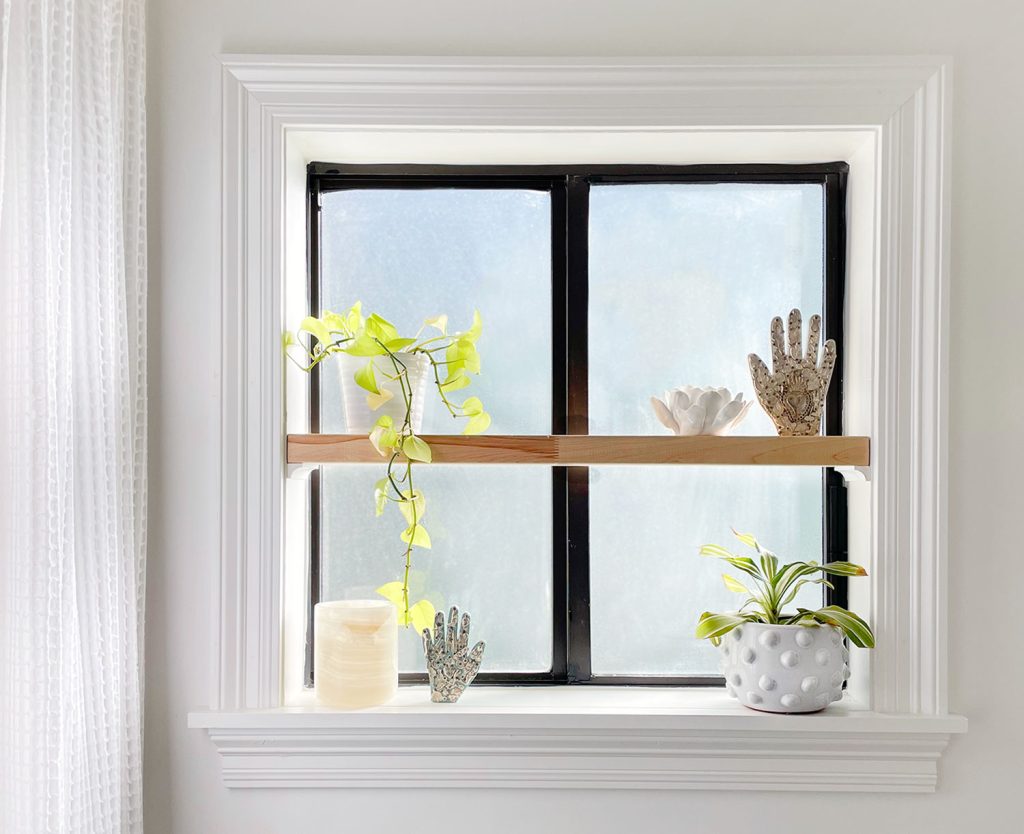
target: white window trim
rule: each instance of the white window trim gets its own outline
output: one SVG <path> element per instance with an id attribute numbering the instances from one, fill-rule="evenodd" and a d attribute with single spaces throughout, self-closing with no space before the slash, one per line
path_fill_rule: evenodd
<path id="1" fill-rule="evenodd" d="M 233 787 L 419 785 L 724 788 L 928 791 L 936 784 L 936 761 L 952 734 L 966 730 L 966 720 L 948 713 L 946 670 L 946 453 L 951 69 L 948 59 L 931 57 L 764 59 L 559 59 L 343 58 L 228 56 L 223 58 L 223 178 L 222 543 L 213 693 L 209 711 L 191 714 L 190 725 L 207 728 L 223 757 L 225 780 Z M 788 161 L 828 161 L 798 150 L 808 137 L 866 137 L 852 171 L 848 296 L 847 432 L 872 437 L 872 465 L 851 493 L 852 551 L 871 568 L 862 602 L 879 637 L 874 652 L 857 653 L 852 706 L 812 717 L 757 716 L 730 704 L 718 690 L 631 690 L 473 689 L 454 708 L 408 703 L 352 714 L 284 704 L 284 626 L 285 391 L 279 337 L 285 322 L 285 273 L 304 262 L 285 232 L 299 211 L 286 183 L 300 137 L 368 133 L 384 136 L 435 134 L 449 144 L 468 133 L 513 131 L 549 138 L 575 132 L 669 137 L 676 149 L 716 148 L 688 161 L 737 161 L 735 148 L 756 141 Z"/>

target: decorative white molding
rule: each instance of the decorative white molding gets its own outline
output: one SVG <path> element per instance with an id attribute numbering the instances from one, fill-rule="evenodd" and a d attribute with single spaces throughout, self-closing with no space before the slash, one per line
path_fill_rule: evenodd
<path id="1" fill-rule="evenodd" d="M 285 176 L 289 136 L 320 131 L 527 131 L 533 133 L 580 130 L 694 135 L 713 130 L 751 136 L 866 131 L 875 137 L 869 185 L 858 192 L 873 220 L 855 232 L 871 253 L 847 287 L 856 297 L 847 305 L 865 311 L 846 348 L 859 351 L 847 391 L 859 390 L 856 403 L 848 396 L 847 431 L 872 437 L 871 477 L 853 487 L 865 491 L 869 523 L 864 544 L 871 567 L 870 615 L 880 642 L 870 658 L 869 699 L 874 711 L 919 716 L 946 715 L 946 367 L 950 157 L 950 66 L 946 59 L 926 57 L 763 59 L 564 59 L 345 58 L 229 56 L 223 58 L 223 143 L 222 540 L 214 708 L 223 711 L 277 708 L 281 703 L 282 496 L 285 478 L 282 363 L 279 348 L 283 319 Z M 266 748 L 256 744 L 260 728 L 210 729 L 232 771 L 268 761 L 268 784 L 282 778 L 270 751 L 297 740 L 285 723 L 280 734 L 265 736 Z M 346 768 L 364 762 L 367 785 L 373 781 L 371 758 L 353 758 L 341 723 L 322 738 L 325 754 L 309 756 L 309 766 L 335 775 L 292 777 L 291 785 L 356 779 Z M 675 786 L 697 784 L 698 772 L 717 779 L 698 755 L 702 737 L 697 729 L 672 737 L 676 752 L 649 781 Z M 934 760 L 944 743 L 930 737 L 895 759 L 914 763 L 905 778 L 927 788 L 934 783 Z M 722 785 L 769 786 L 752 768 L 744 754 L 716 754 Z M 862 787 L 890 781 L 868 762 L 890 761 L 881 754 L 852 766 Z M 580 761 L 567 754 L 550 777 L 569 786 Z M 530 782 L 508 762 L 494 765 L 504 785 Z M 777 773 L 800 766 L 783 756 L 774 758 Z M 630 783 L 629 767 L 609 782 Z M 846 744 L 844 730 L 827 735 L 837 744 Z M 767 746 L 756 761 L 772 768 Z M 729 761 L 749 775 L 728 776 Z M 241 752 L 251 743 L 268 755 Z M 644 760 L 641 740 L 632 749 Z"/>
<path id="2" fill-rule="evenodd" d="M 759 716 L 724 702 L 719 709 L 610 711 L 564 708 L 527 712 L 477 708 L 419 709 L 344 713 L 334 712 L 286 711 L 192 714 L 189 726 L 207 729 L 221 756 L 225 785 L 240 788 L 293 787 L 510 787 L 614 789 L 740 789 L 810 791 L 933 792 L 937 781 L 937 762 L 951 735 L 965 730 L 962 718 L 886 716 L 842 709 L 819 716 Z"/>
<path id="3" fill-rule="evenodd" d="M 949 67 L 943 63 L 883 124 L 880 152 L 880 254 L 877 279 L 874 422 L 872 441 L 874 481 L 874 626 L 881 639 L 875 657 L 874 708 L 889 712 L 941 714 L 947 710 L 947 630 L 946 619 L 948 390 L 947 383 L 951 128 Z"/>

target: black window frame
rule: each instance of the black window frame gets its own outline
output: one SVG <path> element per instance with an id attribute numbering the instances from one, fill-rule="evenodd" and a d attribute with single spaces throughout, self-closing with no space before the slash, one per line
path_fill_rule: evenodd
<path id="1" fill-rule="evenodd" d="M 847 163 L 837 162 L 814 164 L 670 165 L 361 165 L 312 162 L 307 167 L 307 286 L 310 315 L 320 316 L 320 285 L 321 195 L 347 189 L 515 188 L 548 191 L 551 196 L 552 297 L 552 434 L 588 434 L 588 283 L 589 191 L 591 185 L 678 183 L 785 183 L 822 185 L 824 207 L 823 335 L 836 341 L 837 360 L 825 407 L 825 434 L 842 434 Z M 543 673 L 481 672 L 475 681 L 480 684 L 571 685 L 725 686 L 721 676 L 593 676 L 590 659 L 589 541 L 589 468 L 585 466 L 556 466 L 552 468 L 553 533 L 553 601 L 553 612 L 552 669 Z M 313 682 L 313 607 L 321 599 L 321 467 L 315 469 L 309 480 L 309 547 L 305 685 Z M 847 501 L 843 478 L 831 468 L 823 468 L 823 560 L 836 561 L 847 558 Z M 320 432 L 320 366 L 309 375 L 309 432 Z M 846 579 L 838 576 L 835 589 L 825 591 L 826 603 L 847 604 Z M 400 683 L 425 683 L 426 673 L 402 673 Z"/>

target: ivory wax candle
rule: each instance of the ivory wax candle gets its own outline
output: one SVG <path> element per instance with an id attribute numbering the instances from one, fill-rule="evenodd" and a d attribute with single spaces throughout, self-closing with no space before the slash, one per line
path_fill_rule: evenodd
<path id="1" fill-rule="evenodd" d="M 322 705 L 346 708 L 368 707 L 385 703 L 396 695 L 398 679 L 397 652 L 397 619 L 394 605 L 385 600 L 344 600 L 318 603 L 314 612 L 314 640 L 315 644 L 314 675 L 316 699 Z"/>

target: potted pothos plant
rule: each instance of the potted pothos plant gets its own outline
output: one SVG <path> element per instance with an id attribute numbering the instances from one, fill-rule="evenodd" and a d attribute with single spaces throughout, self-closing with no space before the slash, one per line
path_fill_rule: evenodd
<path id="1" fill-rule="evenodd" d="M 447 315 L 428 318 L 414 336 L 402 336 L 393 324 L 376 313 L 364 316 L 359 302 L 343 313 L 325 312 L 319 317 L 308 317 L 301 322 L 298 336 L 288 331 L 284 337 L 285 352 L 305 372 L 332 357 L 338 358 L 348 431 L 355 433 L 367 432 L 376 451 L 388 459 L 386 473 L 374 486 L 375 514 L 382 515 L 389 504 L 395 505 L 407 524 L 400 537 L 404 567 L 401 578 L 378 587 L 377 592 L 397 606 L 399 625 L 413 626 L 418 633 L 434 624 L 435 610 L 429 599 L 411 600 L 409 583 L 414 548 L 431 549 L 431 539 L 423 524 L 426 502 L 422 489 L 414 487 L 414 463 L 430 463 L 432 456 L 430 446 L 420 435 L 427 386 L 433 385 L 443 406 L 453 419 L 466 418 L 462 434 L 480 434 L 488 428 L 492 420 L 478 397 L 472 396 L 456 403 L 451 396 L 471 383 L 470 374 L 480 373 L 480 359 L 476 345 L 483 329 L 479 313 L 475 311 L 471 327 L 463 331 L 449 332 Z M 301 349 L 305 361 L 299 361 L 293 353 Z"/>
<path id="2" fill-rule="evenodd" d="M 747 597 L 737 611 L 726 613 L 703 612 L 696 627 L 696 637 L 708 639 L 721 650 L 720 668 L 725 676 L 728 693 L 746 706 L 762 711 L 790 713 L 819 711 L 843 696 L 843 683 L 850 677 L 849 654 L 843 638 L 862 648 L 873 648 L 875 639 L 869 625 L 858 615 L 837 605 L 789 610 L 801 588 L 809 584 L 833 587 L 827 576 L 867 576 L 864 567 L 845 561 L 822 563 L 811 561 L 781 564 L 776 555 L 763 548 L 753 536 L 734 532 L 738 540 L 754 550 L 756 557 L 736 555 L 720 545 L 709 544 L 701 547 L 700 554 L 723 560 L 745 575 L 743 582 L 730 574 L 722 574 L 726 588 Z"/>

